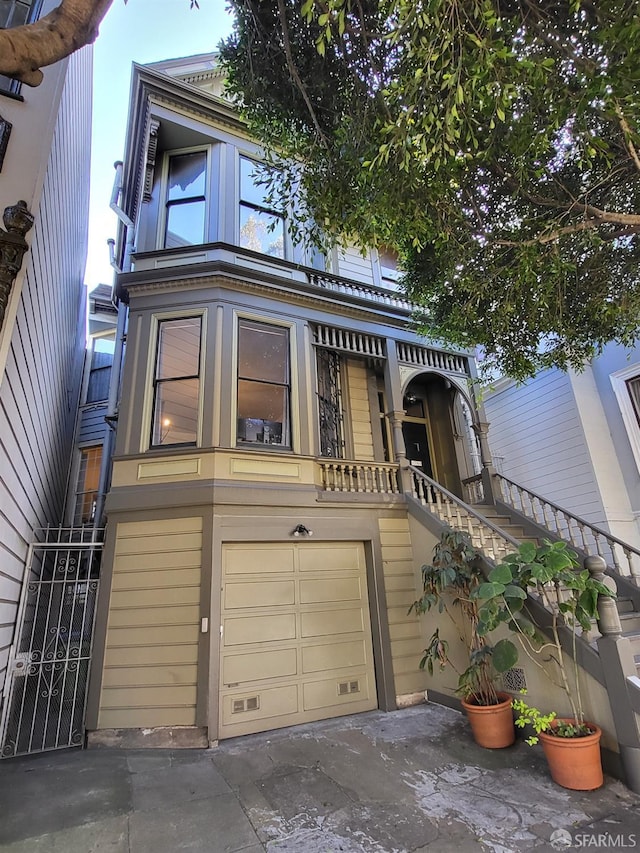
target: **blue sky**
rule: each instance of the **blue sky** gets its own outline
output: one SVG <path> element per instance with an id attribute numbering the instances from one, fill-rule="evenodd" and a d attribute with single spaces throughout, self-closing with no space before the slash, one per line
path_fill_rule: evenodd
<path id="1" fill-rule="evenodd" d="M 116 235 L 117 220 L 109 208 L 114 176 L 113 163 L 123 157 L 125 133 L 132 62 L 146 63 L 215 50 L 220 39 L 231 33 L 231 20 L 225 8 L 224 0 L 199 0 L 200 8 L 189 10 L 189 0 L 127 0 L 115 0 L 100 28 L 100 34 L 94 46 L 94 85 L 90 215 L 89 220 L 89 247 L 85 281 L 90 290 L 101 282 L 111 284 L 113 272 L 108 259 L 107 239 Z"/>

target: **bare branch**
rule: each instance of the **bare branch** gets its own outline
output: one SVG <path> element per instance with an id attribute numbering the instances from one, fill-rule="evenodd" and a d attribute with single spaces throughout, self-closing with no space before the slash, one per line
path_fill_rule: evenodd
<path id="1" fill-rule="evenodd" d="M 632 132 L 619 104 L 616 104 L 616 113 L 618 117 L 621 128 L 623 132 L 624 139 L 630 155 L 638 171 L 640 171 L 640 157 L 632 141 Z"/>
<path id="2" fill-rule="evenodd" d="M 35 23 L 7 29 L 0 29 L 0 73 L 16 79 L 30 86 L 38 86 L 43 78 L 41 68 L 57 62 L 96 39 L 99 25 L 112 4 L 113 0 L 62 0 L 61 4 Z"/>

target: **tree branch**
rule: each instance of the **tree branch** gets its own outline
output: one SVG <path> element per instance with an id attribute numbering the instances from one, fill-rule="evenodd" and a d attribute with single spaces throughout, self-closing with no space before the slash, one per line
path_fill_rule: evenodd
<path id="1" fill-rule="evenodd" d="M 0 29 L 0 73 L 16 79 L 30 86 L 38 86 L 43 78 L 41 68 L 57 62 L 96 39 L 99 25 L 112 4 L 113 0 L 62 0 L 61 4 L 35 23 L 7 29 Z"/>
<path id="2" fill-rule="evenodd" d="M 307 107 L 315 129 L 321 143 L 326 146 L 326 141 L 305 87 L 293 59 L 289 38 L 288 27 L 286 16 L 286 12 L 283 0 L 278 0 L 278 16 L 281 24 L 283 43 L 287 65 L 291 77 L 302 96 Z"/>
<path id="3" fill-rule="evenodd" d="M 640 158 L 636 149 L 632 141 L 632 132 L 619 104 L 616 104 L 615 108 L 623 134 L 624 139 L 630 155 L 638 171 L 640 171 Z"/>

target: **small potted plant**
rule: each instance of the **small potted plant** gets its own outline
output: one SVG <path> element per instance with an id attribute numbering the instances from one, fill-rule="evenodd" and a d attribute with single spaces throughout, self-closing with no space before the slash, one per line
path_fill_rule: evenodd
<path id="1" fill-rule="evenodd" d="M 521 699 L 514 700 L 517 726 L 533 725 L 535 734 L 526 741 L 531 744 L 541 740 L 553 780 L 564 787 L 579 790 L 593 790 L 603 784 L 599 742 L 601 731 L 598 726 L 585 720 L 576 651 L 579 629 L 588 632 L 596 616 L 598 595 L 613 595 L 610 589 L 592 577 L 586 569 L 580 569 L 576 554 L 563 542 L 545 542 L 540 546 L 522 542 L 517 552 L 506 556 L 491 572 L 475 593 L 480 604 L 478 631 L 483 637 L 501 624 L 507 624 L 516 635 L 526 656 L 544 672 L 545 676 L 564 691 L 571 713 L 569 718 L 561 718 L 554 711 L 544 714 Z M 545 607 L 547 626 L 546 637 L 542 636 L 527 600 L 529 595 Z M 566 652 L 562 637 L 571 649 L 571 657 Z"/>
<path id="2" fill-rule="evenodd" d="M 513 666 L 517 659 L 517 650 L 509 640 L 502 640 L 491 646 L 486 631 L 482 636 L 477 629 L 479 621 L 478 611 L 480 602 L 475 594 L 484 580 L 478 564 L 479 553 L 464 533 L 448 528 L 443 533 L 433 552 L 433 562 L 422 567 L 423 595 L 411 605 L 410 609 L 422 615 L 436 607 L 450 619 L 468 653 L 468 666 L 462 671 L 450 660 L 448 642 L 440 637 L 439 629 L 433 632 L 419 665 L 433 675 L 434 665 L 442 669 L 450 665 L 459 676 L 457 690 L 470 723 L 475 740 L 479 745 L 490 748 L 503 748 L 511 745 L 515 739 L 511 697 L 497 690 L 500 674 Z"/>

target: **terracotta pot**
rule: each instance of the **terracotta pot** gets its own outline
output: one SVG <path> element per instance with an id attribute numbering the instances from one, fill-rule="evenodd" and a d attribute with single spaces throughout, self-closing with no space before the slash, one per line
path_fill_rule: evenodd
<path id="1" fill-rule="evenodd" d="M 600 747 L 601 729 L 593 723 L 585 723 L 594 733 L 583 737 L 565 738 L 542 732 L 540 738 L 553 781 L 566 788 L 574 790 L 595 790 L 603 785 L 603 774 L 601 762 Z M 564 719 L 563 722 L 575 722 L 570 719 Z"/>
<path id="2" fill-rule="evenodd" d="M 483 706 L 462 700 L 462 705 L 469 720 L 475 741 L 481 746 L 492 749 L 509 747 L 515 740 L 515 732 L 512 708 L 512 699 L 508 694 L 498 693 L 499 704 Z"/>

